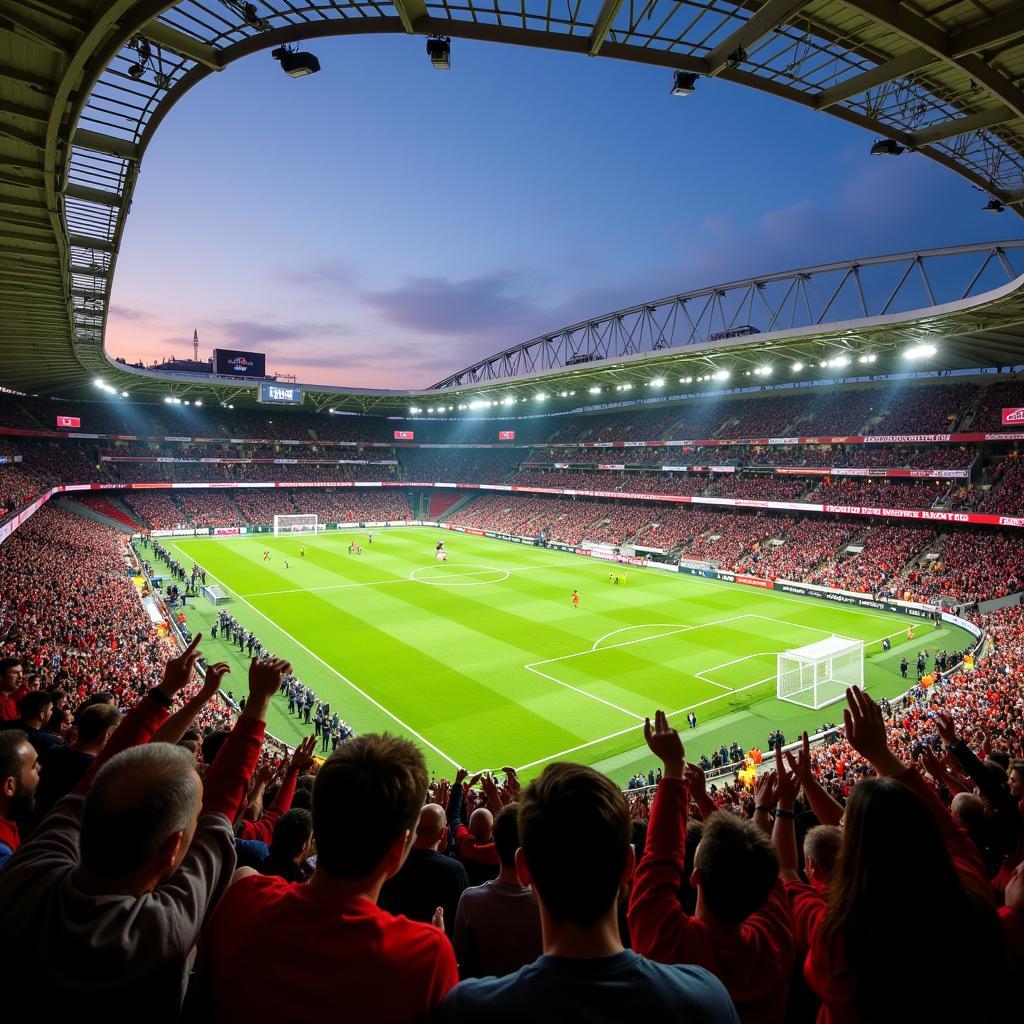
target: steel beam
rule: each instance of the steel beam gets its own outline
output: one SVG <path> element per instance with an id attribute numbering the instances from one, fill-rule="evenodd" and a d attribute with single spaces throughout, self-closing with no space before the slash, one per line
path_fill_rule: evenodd
<path id="1" fill-rule="evenodd" d="M 737 52 L 744 51 L 758 40 L 776 29 L 797 11 L 806 6 L 809 0 L 766 0 L 757 11 L 736 30 L 714 47 L 705 57 L 707 69 L 705 73 L 710 76 L 718 75 L 728 64 L 730 57 Z"/>

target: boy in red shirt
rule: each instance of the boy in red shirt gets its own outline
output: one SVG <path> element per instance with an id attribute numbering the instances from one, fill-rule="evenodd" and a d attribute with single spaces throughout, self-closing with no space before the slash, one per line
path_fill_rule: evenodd
<path id="1" fill-rule="evenodd" d="M 341 745 L 319 771 L 313 791 L 313 821 L 318 860 L 309 883 L 291 883 L 242 868 L 204 929 L 197 966 L 199 999 L 211 1019 L 293 1020 L 322 1012 L 323 1007 L 339 1005 L 346 1020 L 425 1021 L 458 979 L 455 955 L 442 928 L 393 916 L 376 906 L 382 884 L 399 871 L 409 851 L 429 777 L 421 753 L 412 743 L 397 737 L 366 734 Z M 240 984 L 238 980 L 250 977 L 255 966 L 259 984 Z"/>

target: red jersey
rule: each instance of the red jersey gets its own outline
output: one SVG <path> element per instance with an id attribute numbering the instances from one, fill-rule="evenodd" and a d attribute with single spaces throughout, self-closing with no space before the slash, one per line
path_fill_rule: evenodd
<path id="1" fill-rule="evenodd" d="M 289 883 L 278 877 L 251 875 L 232 885 L 211 915 L 201 937 L 197 967 L 203 999 L 212 1018 L 239 1020 L 296 1020 L 307 1014 L 319 1017 L 325 1008 L 338 1007 L 344 1019 L 354 1021 L 425 1021 L 459 979 L 454 952 L 442 929 L 389 914 L 367 899 L 337 893 L 329 887 L 310 883 Z"/>

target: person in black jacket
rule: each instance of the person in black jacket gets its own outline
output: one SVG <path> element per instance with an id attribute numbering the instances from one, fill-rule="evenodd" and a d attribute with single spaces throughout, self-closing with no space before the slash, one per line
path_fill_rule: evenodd
<path id="1" fill-rule="evenodd" d="M 377 905 L 393 914 L 400 914 L 417 921 L 430 922 L 439 906 L 443 910 L 444 928 L 450 937 L 454 928 L 457 907 L 462 893 L 469 885 L 466 869 L 460 861 L 437 851 L 445 837 L 447 822 L 445 810 L 437 804 L 430 803 L 421 808 L 413 846 L 401 870 L 384 884 Z"/>

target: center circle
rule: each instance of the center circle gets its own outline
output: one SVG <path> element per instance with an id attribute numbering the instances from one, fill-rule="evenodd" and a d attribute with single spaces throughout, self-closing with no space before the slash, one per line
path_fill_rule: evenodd
<path id="1" fill-rule="evenodd" d="M 415 569 L 409 574 L 409 579 L 432 586 L 477 586 L 500 582 L 508 578 L 510 574 L 508 570 L 483 565 L 438 563 L 437 565 L 426 566 Z"/>

